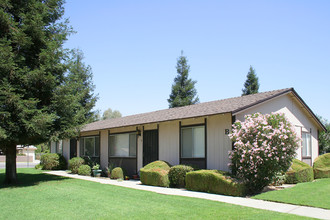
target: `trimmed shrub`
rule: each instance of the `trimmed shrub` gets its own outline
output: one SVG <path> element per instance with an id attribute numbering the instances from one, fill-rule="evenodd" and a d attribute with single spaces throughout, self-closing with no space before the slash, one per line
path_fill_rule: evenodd
<path id="1" fill-rule="evenodd" d="M 291 166 L 288 171 L 287 171 L 285 176 L 286 178 L 286 183 L 291 184 L 293 184 L 305 182 L 310 182 L 314 180 L 314 176 L 312 167 L 311 167 L 307 164 L 297 159 L 294 159 Z"/>
<path id="2" fill-rule="evenodd" d="M 123 171 L 121 167 L 118 167 L 114 168 L 111 172 L 111 179 L 124 179 L 124 175 Z"/>
<path id="3" fill-rule="evenodd" d="M 298 148 L 299 139 L 296 134 L 295 129 L 285 117 L 284 114 L 279 114 L 275 113 L 263 115 L 259 113 L 245 116 L 245 122 L 236 121 L 232 128 L 232 132 L 229 136 L 234 143 L 234 148 L 230 154 L 231 163 L 228 164 L 233 174 L 243 181 L 247 189 L 247 192 L 252 194 L 260 191 L 266 186 L 270 184 L 277 173 L 287 171 L 296 153 L 296 149 Z"/>
<path id="4" fill-rule="evenodd" d="M 231 177 L 226 172 L 215 170 L 200 170 L 196 171 L 193 171 L 186 174 L 186 188 L 189 190 L 206 192 L 225 195 L 236 196 L 241 196 L 245 195 L 245 189 L 244 184 L 239 182 Z"/>
<path id="5" fill-rule="evenodd" d="M 89 165 L 81 165 L 78 169 L 78 174 L 81 175 L 87 176 L 91 176 L 91 169 Z"/>
<path id="6" fill-rule="evenodd" d="M 169 171 L 169 170 L 171 166 L 168 162 L 160 160 L 156 161 L 150 163 L 143 167 L 143 169 L 152 169 L 157 168 L 164 169 Z"/>
<path id="7" fill-rule="evenodd" d="M 42 169 L 44 167 L 40 164 L 37 164 L 35 167 L 35 169 Z"/>
<path id="8" fill-rule="evenodd" d="M 41 156 L 40 165 L 41 165 L 43 170 L 63 170 L 67 168 L 67 164 L 65 158 L 64 159 L 63 155 L 54 153 L 48 153 Z"/>
<path id="9" fill-rule="evenodd" d="M 71 170 L 71 173 L 76 174 L 78 173 L 78 170 L 80 166 L 84 164 L 84 159 L 80 157 L 75 157 L 69 160 L 69 170 Z"/>
<path id="10" fill-rule="evenodd" d="M 278 186 L 283 185 L 286 181 L 286 177 L 285 173 L 277 173 L 270 184 L 270 185 L 274 186 Z"/>
<path id="11" fill-rule="evenodd" d="M 316 158 L 313 165 L 314 173 L 314 175 L 315 179 L 322 178 L 330 178 L 330 153 L 326 153 Z"/>
<path id="12" fill-rule="evenodd" d="M 153 162 L 148 164 L 144 167 L 140 169 L 140 179 L 142 183 L 142 184 L 156 186 L 169 187 L 170 183 L 168 176 L 169 171 L 171 166 L 170 164 L 164 161 L 155 161 Z"/>
<path id="13" fill-rule="evenodd" d="M 172 167 L 171 167 L 168 174 L 169 179 L 171 187 L 185 187 L 185 181 L 186 173 L 193 171 L 195 170 L 190 166 L 182 165 L 177 165 Z"/>

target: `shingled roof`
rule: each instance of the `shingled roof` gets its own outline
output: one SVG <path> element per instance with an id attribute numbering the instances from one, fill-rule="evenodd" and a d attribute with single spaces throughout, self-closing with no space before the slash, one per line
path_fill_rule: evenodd
<path id="1" fill-rule="evenodd" d="M 277 90 L 259 93 L 255 94 L 209 102 L 202 103 L 181 107 L 167 109 L 134 115 L 118 118 L 99 121 L 88 124 L 82 129 L 82 133 L 83 132 L 107 129 L 130 126 L 134 126 L 153 123 L 183 119 L 214 115 L 224 113 L 230 113 L 234 114 L 245 109 L 253 106 L 286 93 L 293 92 L 300 100 L 300 98 L 296 93 L 293 88 L 287 88 L 285 89 Z M 308 106 L 306 105 L 309 111 Z"/>

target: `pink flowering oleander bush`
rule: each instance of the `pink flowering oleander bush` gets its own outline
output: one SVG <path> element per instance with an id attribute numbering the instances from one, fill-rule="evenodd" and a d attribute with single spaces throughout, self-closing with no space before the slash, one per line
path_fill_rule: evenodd
<path id="1" fill-rule="evenodd" d="M 273 113 L 264 115 L 259 113 L 245 116 L 245 122 L 237 121 L 233 124 L 232 132 L 229 136 L 234 144 L 233 150 L 228 154 L 231 161 L 229 165 L 233 175 L 242 180 L 245 184 L 247 193 L 253 193 L 261 191 L 266 186 L 270 184 L 277 173 L 287 171 L 290 166 L 293 159 L 300 140 L 297 136 L 294 129 L 285 117 L 284 114 Z"/>

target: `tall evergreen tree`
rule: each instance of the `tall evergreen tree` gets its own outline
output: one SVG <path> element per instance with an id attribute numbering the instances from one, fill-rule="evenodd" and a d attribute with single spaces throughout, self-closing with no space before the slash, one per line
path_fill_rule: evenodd
<path id="1" fill-rule="evenodd" d="M 52 138 L 69 138 L 77 134 L 80 128 L 92 115 L 90 111 L 95 102 L 91 80 L 91 73 L 81 64 L 82 69 L 78 70 L 78 65 L 74 65 L 74 60 L 79 60 L 77 55 L 71 54 L 73 58 L 68 60 L 70 53 L 62 47 L 68 35 L 72 33 L 67 21 L 61 22 L 64 11 L 62 0 L 26 0 L 22 1 L 8 0 L 0 0 L 0 148 L 6 155 L 6 169 L 5 184 L 17 183 L 16 164 L 16 145 L 36 145 L 48 141 Z"/>
<path id="2" fill-rule="evenodd" d="M 242 90 L 242 96 L 252 94 L 258 93 L 259 87 L 258 77 L 256 76 L 255 71 L 251 65 L 248 73 L 247 76 L 247 78 L 244 84 L 244 88 Z"/>
<path id="3" fill-rule="evenodd" d="M 197 81 L 193 81 L 193 80 L 188 78 L 189 76 L 190 67 L 187 63 L 187 59 L 183 54 L 183 50 L 180 57 L 177 60 L 177 67 L 176 65 L 177 73 L 178 75 L 175 77 L 174 82 L 172 86 L 172 91 L 168 100 L 169 106 L 169 108 L 179 107 L 189 105 L 195 104 L 199 102 L 199 99 L 197 95 L 197 91 L 195 87 L 195 85 Z"/>

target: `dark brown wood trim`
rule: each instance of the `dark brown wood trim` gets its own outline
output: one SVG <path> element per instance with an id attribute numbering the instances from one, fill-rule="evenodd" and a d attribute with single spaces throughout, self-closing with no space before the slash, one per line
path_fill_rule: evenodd
<path id="1" fill-rule="evenodd" d="M 125 132 L 121 132 L 111 133 L 110 135 L 124 134 L 125 134 L 128 133 L 126 134 L 131 133 L 135 133 L 136 135 L 136 131 L 129 131 Z"/>
<path id="2" fill-rule="evenodd" d="M 231 124 L 234 124 L 236 120 L 236 115 L 232 115 L 231 120 Z"/>
<path id="3" fill-rule="evenodd" d="M 108 168 L 110 164 L 110 162 L 109 158 L 110 156 L 110 137 L 111 133 L 110 132 L 110 128 L 108 131 Z"/>
<path id="4" fill-rule="evenodd" d="M 204 134 L 205 142 L 205 150 L 204 154 L 205 162 L 205 169 L 207 169 L 207 118 L 205 118 L 204 121 L 204 127 L 205 125 L 204 129 L 205 135 Z"/>
<path id="5" fill-rule="evenodd" d="M 123 157 L 113 156 L 109 156 L 110 159 L 137 159 L 137 157 Z"/>
<path id="6" fill-rule="evenodd" d="M 138 142 L 139 144 L 138 139 L 140 137 L 142 137 L 142 131 L 140 131 L 140 135 L 136 135 L 136 157 L 135 155 L 136 161 L 136 175 L 138 172 L 138 148 L 139 150 Z M 137 134 L 138 132 L 138 126 L 136 126 Z"/>
<path id="7" fill-rule="evenodd" d="M 182 152 L 181 147 L 181 137 L 182 139 L 181 134 L 182 136 L 181 132 L 182 134 L 181 129 L 182 125 L 181 127 L 181 121 L 179 121 L 179 164 L 181 164 L 181 155 L 182 157 L 181 152 L 182 154 L 181 150 Z"/>
<path id="8" fill-rule="evenodd" d="M 80 138 L 93 137 L 100 136 L 100 134 L 98 134 L 94 135 L 82 136 L 78 137 Z"/>
<path id="9" fill-rule="evenodd" d="M 142 126 L 142 135 L 141 133 L 142 141 L 142 168 L 144 165 L 144 133 L 145 129 L 144 131 L 144 126 Z"/>
<path id="10" fill-rule="evenodd" d="M 236 115 L 232 115 L 231 120 L 231 124 L 233 125 L 235 123 L 236 119 Z M 231 141 L 232 145 L 232 150 L 234 150 L 234 143 L 235 142 Z M 231 128 L 230 129 L 231 131 Z"/>
<path id="11" fill-rule="evenodd" d="M 204 157 L 198 157 L 194 158 L 193 156 L 193 158 L 189 157 L 185 158 L 181 158 L 184 160 L 206 160 L 206 158 Z"/>
<path id="12" fill-rule="evenodd" d="M 193 124 L 189 125 L 181 125 L 181 128 L 192 127 L 201 126 L 205 126 L 206 124 L 205 125 L 205 121 L 204 119 L 204 123 Z"/>
<path id="13" fill-rule="evenodd" d="M 159 132 L 160 134 L 159 129 L 159 124 L 157 124 L 157 132 L 158 138 L 157 136 L 158 140 L 158 144 L 157 142 L 158 146 L 158 157 L 157 155 L 159 161 L 160 158 L 160 149 L 159 151 L 160 145 L 160 140 L 159 136 L 160 138 Z"/>

